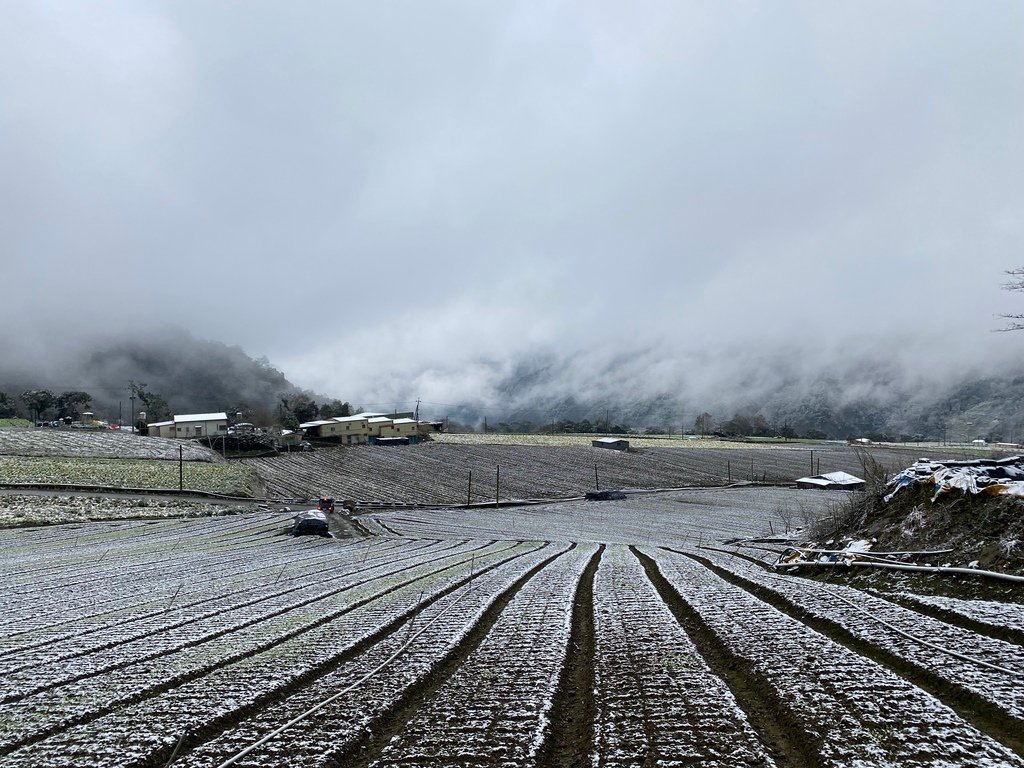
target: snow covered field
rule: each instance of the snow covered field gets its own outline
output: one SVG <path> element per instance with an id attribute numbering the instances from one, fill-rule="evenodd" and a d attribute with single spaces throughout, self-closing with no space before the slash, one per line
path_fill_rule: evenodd
<path id="1" fill-rule="evenodd" d="M 829 495 L 746 488 L 633 495 L 619 502 L 574 502 L 515 508 L 373 511 L 359 518 L 366 536 L 346 540 L 288 536 L 288 515 L 262 512 L 208 518 L 94 522 L 0 531 L 0 765 L 7 766 L 308 766 L 838 766 L 955 765 L 1024 766 L 1023 647 L 997 635 L 1021 624 L 1022 605 L 877 594 L 774 574 L 752 558 L 722 550 L 719 538 L 761 532 L 778 506 L 803 498 L 808 516 L 828 507 Z"/>

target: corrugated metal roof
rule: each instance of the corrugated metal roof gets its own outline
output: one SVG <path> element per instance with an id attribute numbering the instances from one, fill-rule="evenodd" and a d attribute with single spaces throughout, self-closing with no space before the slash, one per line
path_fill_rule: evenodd
<path id="1" fill-rule="evenodd" d="M 175 424 L 173 420 L 157 422 L 147 424 L 147 427 L 161 427 Z"/>
<path id="2" fill-rule="evenodd" d="M 300 424 L 300 428 L 304 429 L 319 426 L 331 424 L 336 423 L 332 420 L 318 420 L 316 421 L 308 422 Z"/>
<path id="3" fill-rule="evenodd" d="M 381 416 L 383 417 L 377 417 L 369 418 L 368 421 L 370 423 L 380 423 L 389 422 L 393 421 L 390 418 Z"/>
<path id="4" fill-rule="evenodd" d="M 843 471 L 837 471 L 824 474 L 800 478 L 795 482 L 825 487 L 831 485 L 841 485 L 864 484 L 864 480 Z"/>
<path id="5" fill-rule="evenodd" d="M 394 424 L 414 424 L 417 422 L 413 419 L 409 418 L 399 418 L 394 420 Z"/>
<path id="6" fill-rule="evenodd" d="M 368 417 L 362 416 L 349 416 L 347 417 L 333 417 L 330 421 L 337 422 L 345 422 L 362 421 L 366 421 Z"/>
<path id="7" fill-rule="evenodd" d="M 176 415 L 172 418 L 174 422 L 185 422 L 227 420 L 227 414 L 223 412 L 218 413 L 188 414 L 180 415 Z"/>

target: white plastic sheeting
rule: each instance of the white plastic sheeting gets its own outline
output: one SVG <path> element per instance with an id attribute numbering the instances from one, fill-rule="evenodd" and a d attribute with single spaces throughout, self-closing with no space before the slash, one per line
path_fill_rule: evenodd
<path id="1" fill-rule="evenodd" d="M 957 491 L 961 493 L 1024 496 L 1024 457 L 1015 456 L 996 460 L 951 461 L 939 462 L 923 458 L 898 474 L 888 483 L 889 491 L 884 500 L 889 501 L 902 488 L 908 486 L 934 486 L 933 501 L 944 494 Z"/>

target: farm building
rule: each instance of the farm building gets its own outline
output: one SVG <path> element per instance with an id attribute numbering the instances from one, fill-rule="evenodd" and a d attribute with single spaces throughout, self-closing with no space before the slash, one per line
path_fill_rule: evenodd
<path id="1" fill-rule="evenodd" d="M 147 432 L 148 436 L 155 437 L 171 438 L 176 436 L 174 432 L 174 420 L 151 423 L 147 424 Z"/>
<path id="2" fill-rule="evenodd" d="M 382 431 L 388 430 L 389 432 L 393 420 L 385 416 L 375 416 L 367 419 L 368 431 L 368 438 L 374 438 L 382 436 Z M 390 433 L 384 436 L 392 436 Z"/>
<path id="3" fill-rule="evenodd" d="M 168 438 L 191 438 L 224 435 L 228 433 L 228 418 L 225 412 L 217 413 L 175 415 L 172 420 L 150 423 L 146 424 L 148 436 Z"/>
<path id="4" fill-rule="evenodd" d="M 829 473 L 799 478 L 796 482 L 797 487 L 803 489 L 857 490 L 865 488 L 865 481 L 846 472 L 838 471 Z"/>
<path id="5" fill-rule="evenodd" d="M 375 442 L 380 439 L 407 438 L 407 442 L 416 442 L 421 431 L 433 431 L 438 428 L 429 423 L 421 423 L 410 417 L 401 416 L 395 417 L 378 414 L 358 414 L 358 415 L 307 422 L 299 425 L 307 438 L 334 440 L 347 445 Z"/>
<path id="6" fill-rule="evenodd" d="M 358 416 L 336 417 L 332 420 L 337 426 L 337 433 L 340 437 L 342 443 L 351 444 L 363 443 L 367 442 L 369 432 L 368 417 Z"/>
<path id="7" fill-rule="evenodd" d="M 392 424 L 388 428 L 388 434 L 382 429 L 381 435 L 391 437 L 406 437 L 416 435 L 418 430 L 416 421 L 411 418 L 397 418 L 392 420 Z"/>
<path id="8" fill-rule="evenodd" d="M 307 437 L 315 438 L 328 437 L 332 436 L 332 432 L 327 432 L 325 428 L 336 424 L 331 420 L 315 420 L 317 421 L 306 422 L 299 425 Z"/>
<path id="9" fill-rule="evenodd" d="M 173 437 L 184 438 L 203 437 L 219 435 L 227 433 L 228 416 L 225 412 L 210 413 L 175 415 L 173 419 L 174 429 Z"/>
<path id="10" fill-rule="evenodd" d="M 595 447 L 621 451 L 629 451 L 629 441 L 621 438 L 604 437 L 592 440 L 592 446 Z"/>
<path id="11" fill-rule="evenodd" d="M 355 444 L 367 442 L 370 432 L 368 425 L 368 418 L 361 416 L 348 416 L 302 423 L 300 427 L 307 437 L 317 439 L 336 439 L 344 444 Z"/>

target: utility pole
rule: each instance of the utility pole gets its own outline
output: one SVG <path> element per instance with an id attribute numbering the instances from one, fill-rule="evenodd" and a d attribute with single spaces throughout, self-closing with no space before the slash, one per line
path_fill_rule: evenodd
<path id="1" fill-rule="evenodd" d="M 136 396 L 134 390 L 132 390 L 132 394 L 130 396 L 132 417 L 131 428 L 133 435 L 135 431 L 135 408 L 134 404 Z"/>
<path id="2" fill-rule="evenodd" d="M 419 419 L 419 410 L 421 401 L 418 397 L 416 401 L 415 415 L 415 419 L 418 423 Z"/>

